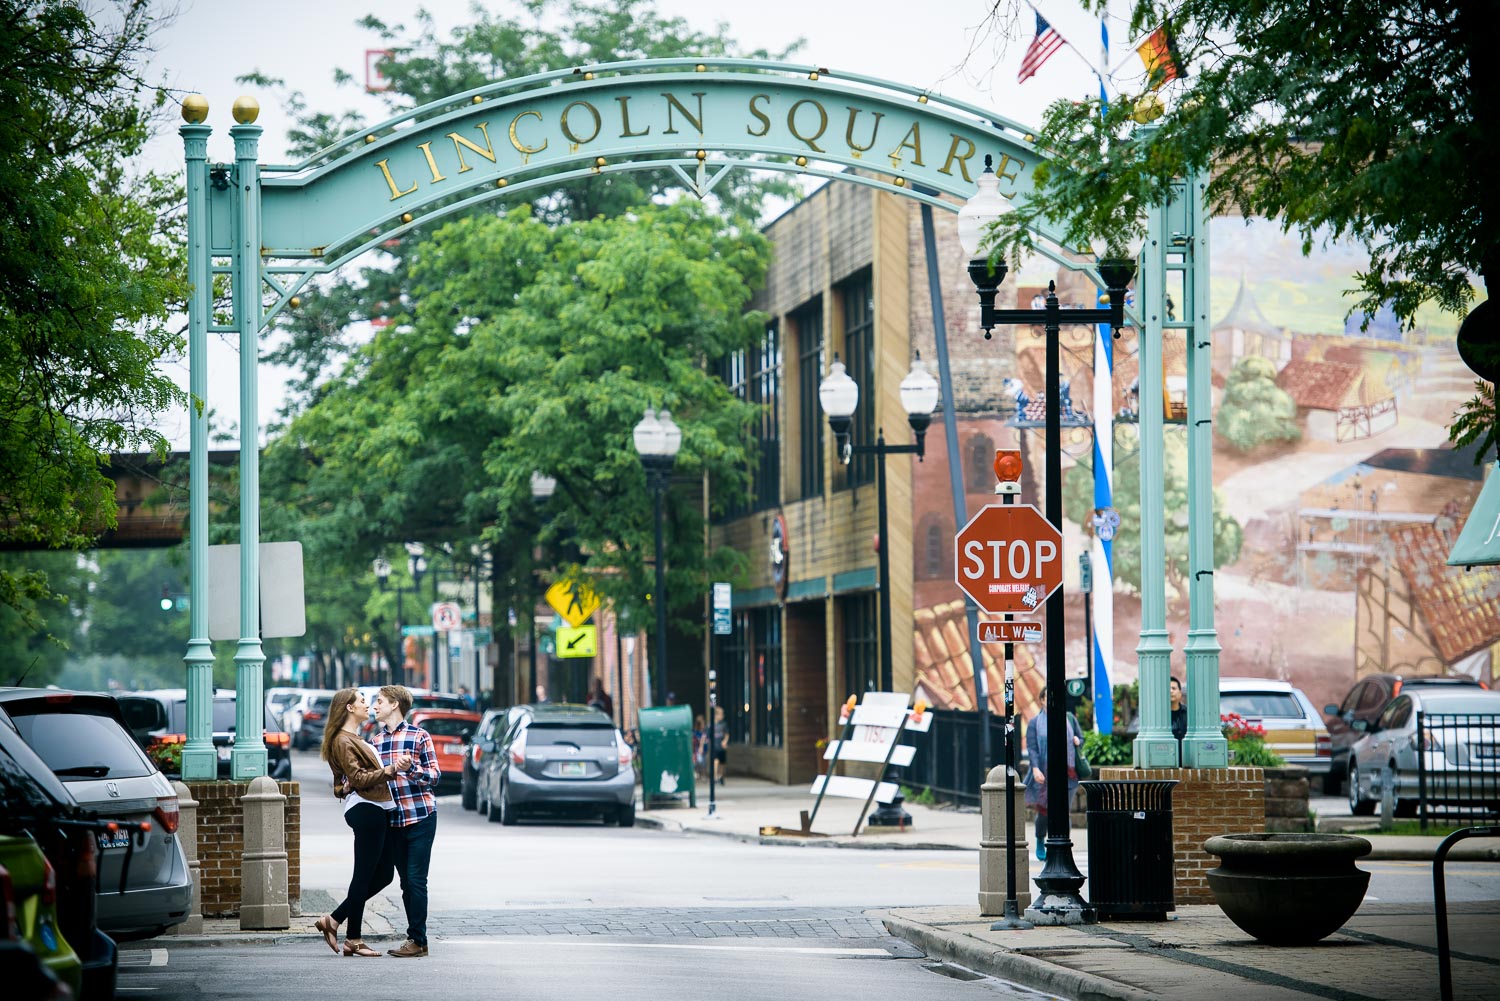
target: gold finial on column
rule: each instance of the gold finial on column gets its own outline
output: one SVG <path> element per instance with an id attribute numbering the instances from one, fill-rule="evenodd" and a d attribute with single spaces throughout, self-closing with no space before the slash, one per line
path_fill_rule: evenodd
<path id="1" fill-rule="evenodd" d="M 258 101 L 252 97 L 245 94 L 235 99 L 232 108 L 232 113 L 236 122 L 240 124 L 252 124 L 257 120 L 260 109 Z"/>
<path id="2" fill-rule="evenodd" d="M 209 110 L 209 103 L 204 95 L 195 93 L 187 96 L 183 99 L 181 106 L 181 113 L 183 120 L 191 124 L 200 124 L 206 120 Z"/>

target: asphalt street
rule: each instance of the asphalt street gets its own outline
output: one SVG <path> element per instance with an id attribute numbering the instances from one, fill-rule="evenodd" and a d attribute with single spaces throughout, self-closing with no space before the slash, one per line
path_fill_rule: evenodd
<path id="1" fill-rule="evenodd" d="M 919 996 L 932 999 L 1041 998 L 1047 995 L 925 958 L 865 913 L 872 908 L 974 902 L 978 879 L 977 851 L 859 850 L 758 845 L 719 837 L 578 823 L 526 822 L 508 829 L 462 809 L 456 795 L 441 797 L 431 880 L 432 956 L 423 960 L 349 960 L 334 956 L 311 931 L 312 917 L 340 897 L 350 871 L 350 836 L 314 753 L 297 752 L 293 772 L 303 784 L 302 836 L 304 907 L 290 933 L 264 945 L 182 946 L 165 937 L 127 949 L 121 966 L 120 998 L 326 998 L 331 991 L 377 990 L 382 997 L 440 992 L 446 998 L 571 999 L 604 994 L 623 999 L 737 999 Z M 1376 861 L 1361 864 L 1372 872 L 1369 901 L 1431 901 L 1431 865 L 1424 862 Z M 1451 901 L 1500 899 L 1500 866 L 1459 862 L 1447 868 Z M 403 925 L 399 894 L 390 892 L 371 903 L 377 918 L 398 931 Z M 380 945 L 399 944 L 399 935 L 389 935 Z"/>

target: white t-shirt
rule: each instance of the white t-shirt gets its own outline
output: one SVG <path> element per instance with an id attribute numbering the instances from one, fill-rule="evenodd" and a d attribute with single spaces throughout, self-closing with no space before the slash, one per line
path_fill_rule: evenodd
<path id="1" fill-rule="evenodd" d="M 387 811 L 393 811 L 396 805 L 394 799 L 382 802 L 369 800 L 363 797 L 356 791 L 351 789 L 350 793 L 344 799 L 343 811 L 346 812 L 359 803 L 370 803 Z"/>

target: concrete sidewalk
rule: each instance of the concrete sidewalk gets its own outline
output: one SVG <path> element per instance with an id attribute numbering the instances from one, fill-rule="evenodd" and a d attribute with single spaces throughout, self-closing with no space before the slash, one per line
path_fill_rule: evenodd
<path id="1" fill-rule="evenodd" d="M 801 786 L 783 786 L 762 780 L 735 776 L 717 790 L 714 816 L 709 816 L 707 783 L 699 787 L 697 808 L 687 806 L 685 796 L 680 805 L 637 811 L 637 824 L 651 828 L 730 838 L 753 843 L 817 847 L 978 850 L 980 838 L 980 815 L 977 808 L 926 807 L 907 802 L 906 811 L 912 815 L 912 826 L 904 830 L 862 827 L 857 836 L 852 833 L 863 802 L 826 796 L 811 827 L 825 836 L 809 838 L 796 833 L 800 828 L 800 810 L 811 812 L 816 799 Z M 1378 831 L 1360 829 L 1344 817 L 1339 829 L 1367 838 L 1372 844 L 1370 859 L 1431 860 L 1441 837 L 1379 835 Z M 1472 839 L 1458 843 L 1447 857 L 1454 861 L 1500 860 L 1500 840 Z M 1074 831 L 1075 857 L 1086 859 L 1086 830 Z M 771 827 L 792 833 L 770 833 Z"/>
<path id="2" fill-rule="evenodd" d="M 1310 996 L 1345 1001 L 1412 1001 L 1440 996 L 1433 909 L 1430 903 L 1394 904 L 1367 902 L 1342 930 L 1310 947 L 1277 947 L 1256 943 L 1212 905 L 1179 906 L 1175 920 L 1164 922 L 1114 922 L 1085 926 L 1037 928 L 1023 931 L 990 931 L 991 918 L 981 918 L 974 907 L 927 907 L 871 912 L 890 932 L 936 958 L 1067 998 L 1184 1001 L 1306 1001 Z M 1500 901 L 1449 904 L 1450 940 L 1455 999 L 1500 998 Z"/>

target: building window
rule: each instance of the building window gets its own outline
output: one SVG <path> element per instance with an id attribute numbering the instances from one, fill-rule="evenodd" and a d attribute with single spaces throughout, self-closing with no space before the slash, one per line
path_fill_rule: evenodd
<path id="1" fill-rule="evenodd" d="M 821 496 L 823 490 L 824 458 L 823 417 L 818 399 L 818 388 L 825 370 L 822 303 L 820 298 L 793 314 L 797 341 L 798 358 L 800 489 L 802 498 Z"/>
<path id="2" fill-rule="evenodd" d="M 845 364 L 848 374 L 858 385 L 860 392 L 859 401 L 851 422 L 851 441 L 855 444 L 873 444 L 875 440 L 875 323 L 872 279 L 867 271 L 841 285 L 844 325 Z M 875 456 L 866 454 L 854 456 L 847 468 L 844 485 L 852 487 L 872 483 L 875 478 Z"/>
<path id="3" fill-rule="evenodd" d="M 759 412 L 751 426 L 757 449 L 752 483 L 753 511 L 779 506 L 781 493 L 779 416 L 782 378 L 782 360 L 779 331 L 774 322 L 767 327 L 761 342 L 752 354 L 748 377 L 748 400 L 759 406 Z"/>
<path id="4" fill-rule="evenodd" d="M 851 694 L 860 695 L 865 692 L 880 690 L 880 670 L 877 607 L 877 596 L 875 591 L 844 596 L 839 599 L 844 649 L 846 690 Z"/>
<path id="5" fill-rule="evenodd" d="M 748 612 L 740 611 L 733 615 L 733 631 L 728 636 L 715 636 L 718 704 L 724 708 L 726 729 L 731 743 L 741 744 L 748 743 L 753 708 L 750 670 L 751 642 L 750 617 Z"/>
<path id="6" fill-rule="evenodd" d="M 921 579 L 941 579 L 952 576 L 953 531 L 945 518 L 939 515 L 929 515 L 922 520 L 918 541 L 922 548 L 917 563 Z"/>
<path id="7" fill-rule="evenodd" d="M 969 440 L 967 453 L 966 474 L 967 490 L 971 493 L 991 493 L 995 485 L 995 476 L 993 468 L 995 457 L 995 447 L 991 438 L 983 434 L 975 434 Z"/>
<path id="8" fill-rule="evenodd" d="M 751 629 L 754 639 L 754 656 L 755 672 L 753 686 L 755 692 L 754 743 L 761 746 L 776 748 L 782 747 L 784 736 L 782 624 L 780 608 L 772 606 L 753 609 L 750 616 Z"/>

